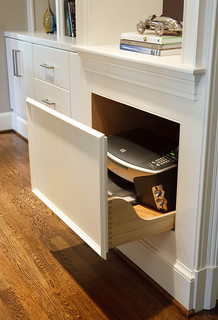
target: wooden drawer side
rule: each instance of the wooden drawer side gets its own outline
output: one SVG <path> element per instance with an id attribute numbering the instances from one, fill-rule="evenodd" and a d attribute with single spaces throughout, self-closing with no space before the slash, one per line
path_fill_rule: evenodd
<path id="1" fill-rule="evenodd" d="M 138 205 L 134 207 L 124 200 L 119 198 L 113 198 L 108 200 L 108 247 L 111 248 L 133 241 L 155 234 L 170 230 L 174 228 L 175 224 L 175 211 L 163 214 L 151 209 L 145 207 L 141 205 Z"/>

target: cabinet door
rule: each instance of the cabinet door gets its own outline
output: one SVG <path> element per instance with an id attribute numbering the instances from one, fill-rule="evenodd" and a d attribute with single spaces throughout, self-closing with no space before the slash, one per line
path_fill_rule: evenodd
<path id="1" fill-rule="evenodd" d="M 108 233 L 106 178 L 106 137 L 101 133 L 82 124 L 47 107 L 40 103 L 28 98 L 27 101 L 27 114 L 29 145 L 32 188 L 33 192 L 74 231 L 100 255 L 105 258 L 108 248 Z"/>
<path id="2" fill-rule="evenodd" d="M 7 61 L 8 67 L 9 88 L 11 108 L 19 115 L 26 119 L 26 105 L 25 100 L 27 96 L 33 97 L 34 89 L 33 84 L 32 51 L 32 45 L 29 43 L 8 38 L 6 38 Z"/>

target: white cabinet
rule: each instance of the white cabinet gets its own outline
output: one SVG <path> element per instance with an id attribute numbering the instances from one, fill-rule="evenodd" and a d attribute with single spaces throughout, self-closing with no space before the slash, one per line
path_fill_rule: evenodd
<path id="1" fill-rule="evenodd" d="M 32 53 L 32 44 L 26 42 L 20 41 L 13 39 L 6 38 L 7 61 L 8 69 L 9 88 L 10 96 L 10 101 L 11 107 L 17 116 L 23 118 L 21 119 L 26 119 L 26 105 L 25 100 L 27 96 L 32 97 L 34 92 L 33 79 Z"/>
<path id="2" fill-rule="evenodd" d="M 35 99 L 47 106 L 68 116 L 78 119 L 80 112 L 79 110 L 80 106 L 80 61 L 76 53 L 65 50 L 61 50 L 44 46 L 33 44 L 33 55 L 34 77 Z"/>
<path id="3" fill-rule="evenodd" d="M 101 256 L 106 258 L 108 249 L 153 234 L 172 229 L 175 222 L 175 211 L 163 214 L 140 205 L 133 207 L 123 199 L 115 198 L 107 199 L 107 140 L 104 134 L 59 113 L 31 99 L 28 99 L 28 128 L 31 174 L 32 191 L 49 207 Z"/>
<path id="4" fill-rule="evenodd" d="M 36 100 L 43 103 L 45 105 L 70 117 L 70 78 L 69 80 L 70 70 L 69 53 L 70 52 L 49 47 L 33 44 L 33 55 L 34 75 L 35 97 Z"/>
<path id="5" fill-rule="evenodd" d="M 7 52 L 8 71 L 10 98 L 11 107 L 13 111 L 13 129 L 26 138 L 27 138 L 26 105 L 25 101 L 27 97 L 33 98 L 47 106 L 63 114 L 78 120 L 81 118 L 80 105 L 81 101 L 80 82 L 81 68 L 78 54 L 70 50 L 71 46 L 68 42 L 58 43 L 54 40 L 46 41 L 40 33 L 30 37 L 28 34 L 18 34 L 6 32 L 5 37 Z"/>

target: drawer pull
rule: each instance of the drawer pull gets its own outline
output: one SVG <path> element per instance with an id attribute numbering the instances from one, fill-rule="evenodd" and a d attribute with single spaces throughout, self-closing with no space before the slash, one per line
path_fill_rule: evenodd
<path id="1" fill-rule="evenodd" d="M 46 64 L 40 64 L 41 67 L 48 69 L 54 69 L 54 66 L 50 66 Z"/>
<path id="2" fill-rule="evenodd" d="M 52 105 L 55 106 L 55 102 L 49 102 L 49 100 L 47 99 L 42 99 L 41 101 L 45 103 L 50 106 Z"/>
<path id="3" fill-rule="evenodd" d="M 15 77 L 22 77 L 22 74 L 19 73 L 18 62 L 18 53 L 19 55 L 19 67 L 21 63 L 21 56 L 20 58 L 21 52 L 22 51 L 13 49 L 12 51 L 13 65 L 13 72 Z"/>
<path id="4" fill-rule="evenodd" d="M 13 48 L 12 52 L 13 66 L 13 73 L 15 77 L 17 73 L 16 72 L 16 62 L 15 55 L 15 51 Z"/>

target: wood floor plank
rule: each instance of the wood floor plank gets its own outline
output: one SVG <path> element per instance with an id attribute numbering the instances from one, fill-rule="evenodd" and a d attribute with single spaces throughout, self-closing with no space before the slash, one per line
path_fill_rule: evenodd
<path id="1" fill-rule="evenodd" d="M 107 262 L 103 260 L 91 249 L 31 192 L 28 153 L 28 143 L 13 133 L 0 134 L 0 320 L 22 319 L 35 320 L 64 320 L 69 319 L 106 320 L 122 320 L 157 319 L 182 320 L 187 318 L 171 302 L 164 297 L 151 285 L 113 252 L 109 253 Z M 217 308 L 209 312 L 202 312 L 191 318 L 194 320 L 217 320 Z"/>
<path id="2" fill-rule="evenodd" d="M 80 304 L 84 300 L 84 305 L 90 305 L 90 302 L 85 300 L 79 293 L 79 287 L 74 284 L 71 278 L 65 273 L 63 268 L 45 247 L 39 242 L 37 238 L 32 236 L 29 231 L 22 228 L 19 223 L 19 217 L 15 221 L 8 216 L 7 221 L 1 221 L 2 228 L 1 232 L 5 232 L 5 238 L 8 237 L 5 241 L 5 246 L 7 249 L 7 255 L 12 264 L 16 258 L 16 263 L 15 267 L 16 271 L 22 279 L 25 285 L 29 287 L 37 300 L 40 300 L 43 309 L 55 314 L 57 301 L 60 302 L 59 313 L 63 307 L 64 309 L 65 318 L 68 310 L 70 313 L 75 312 L 72 306 L 76 304 Z M 61 315 L 56 319 L 62 319 Z M 96 320 L 99 315 L 95 315 Z M 2 240 L 1 233 L 0 235 L 0 240 Z M 31 275 L 29 274 L 29 270 L 31 270 Z M 18 251 L 20 255 L 16 255 Z M 71 305 L 71 300 L 74 303 Z M 92 310 L 91 305 L 89 310 Z"/>

